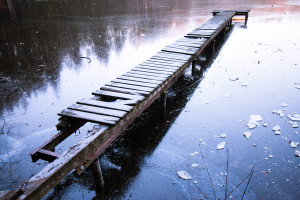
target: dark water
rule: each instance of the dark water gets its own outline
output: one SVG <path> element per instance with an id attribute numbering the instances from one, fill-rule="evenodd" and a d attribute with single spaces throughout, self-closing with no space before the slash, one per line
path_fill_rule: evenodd
<path id="1" fill-rule="evenodd" d="M 189 70 L 171 90 L 168 99 L 168 115 L 165 123 L 159 115 L 160 105 L 158 101 L 138 119 L 101 157 L 106 186 L 104 194 L 105 199 L 199 199 L 203 197 L 193 182 L 178 178 L 176 172 L 182 170 L 187 171 L 210 199 L 214 199 L 212 189 L 199 148 L 199 143 L 212 178 L 217 196 L 222 199 L 225 191 L 226 149 L 229 148 L 229 163 L 228 190 L 230 191 L 246 177 L 256 159 L 255 171 L 248 188 L 245 199 L 296 199 L 300 196 L 299 189 L 299 158 L 294 156 L 296 148 L 291 148 L 289 141 L 299 142 L 299 128 L 293 128 L 288 122 L 287 114 L 300 113 L 299 107 L 300 91 L 295 83 L 300 83 L 299 34 L 300 4 L 294 1 L 171 1 L 130 1 L 16 1 L 9 7 L 6 0 L 0 3 L 1 18 L 0 31 L 0 77 L 4 78 L 0 85 L 1 96 L 0 105 L 0 171 L 0 190 L 4 190 L 14 188 L 40 170 L 48 163 L 41 161 L 31 163 L 29 152 L 55 134 L 55 127 L 58 118 L 56 114 L 79 99 L 90 96 L 91 92 L 145 60 L 165 46 L 183 35 L 211 17 L 211 9 L 235 9 L 244 8 L 251 9 L 248 27 L 243 29 L 239 20 L 228 36 L 219 47 L 219 52 L 200 65 L 205 70 L 192 77 Z M 71 174 L 48 194 L 44 199 L 91 199 L 96 196 L 93 186 L 93 178 L 90 171 L 86 171 L 81 177 Z M 92 125 L 88 124 L 57 149 L 58 153 L 64 151 L 67 145 L 79 140 Z M 247 123 L 251 114 L 260 114 L 263 120 L 259 122 L 259 127 L 249 130 Z M 232 199 L 240 199 L 246 187 L 245 183 L 232 194 Z M 271 128 L 277 124 L 281 127 L 281 135 L 275 135 Z M 223 141 L 227 142 L 225 149 L 217 150 L 217 145 Z M 279 109 L 284 113 L 283 118 L 271 111 Z M 253 131 L 248 140 L 242 135 L 246 131 Z M 219 138 L 221 133 L 226 133 L 226 138 Z M 288 107 L 282 107 L 281 103 L 287 103 Z M 90 61 L 79 57 L 90 57 Z M 262 123 L 268 123 L 267 127 L 263 127 Z M 191 167 L 198 163 L 200 167 Z"/>

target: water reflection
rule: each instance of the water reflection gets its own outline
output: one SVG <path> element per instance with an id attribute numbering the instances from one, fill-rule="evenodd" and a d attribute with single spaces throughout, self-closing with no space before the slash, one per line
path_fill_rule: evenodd
<path id="1" fill-rule="evenodd" d="M 1 12 L 1 49 L 0 58 L 1 63 L 0 74 L 10 78 L 10 82 L 1 87 L 1 93 L 5 94 L 0 103 L 0 110 L 2 114 L 4 108 L 11 110 L 19 100 L 25 101 L 32 92 L 39 90 L 45 90 L 45 86 L 49 84 L 57 89 L 57 84 L 64 59 L 67 57 L 78 66 L 81 61 L 80 57 L 89 55 L 83 54 L 80 49 L 85 46 L 92 46 L 92 50 L 100 62 L 107 64 L 110 53 L 113 51 L 117 53 L 121 51 L 124 45 L 126 40 L 136 46 L 142 43 L 145 39 L 144 35 L 147 35 L 146 40 L 152 40 L 153 37 L 157 37 L 157 30 L 164 32 L 167 30 L 162 27 L 168 27 L 172 17 L 175 13 L 168 16 L 168 20 L 164 21 L 158 21 L 159 17 L 166 8 L 158 6 L 156 1 L 148 7 L 147 1 L 133 3 L 130 1 L 121 1 L 117 3 L 110 2 L 84 1 L 65 1 L 61 2 L 53 1 L 24 1 L 20 2 L 14 2 L 13 6 L 16 17 L 13 19 L 8 18 L 10 13 Z M 177 7 L 181 5 L 173 5 Z"/>

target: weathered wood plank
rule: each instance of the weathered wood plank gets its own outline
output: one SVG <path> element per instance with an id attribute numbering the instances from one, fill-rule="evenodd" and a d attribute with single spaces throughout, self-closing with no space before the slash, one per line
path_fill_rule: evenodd
<path id="1" fill-rule="evenodd" d="M 137 71 L 130 71 L 125 74 L 123 75 L 131 74 L 140 75 L 144 75 L 148 76 L 152 78 L 152 77 L 155 78 L 162 78 L 164 80 L 168 78 L 170 76 L 168 75 L 162 74 L 152 73 Z"/>
<path id="2" fill-rule="evenodd" d="M 188 42 L 183 41 L 182 39 L 169 44 L 168 45 L 168 46 L 177 45 L 186 45 L 190 46 L 191 45 L 196 46 L 198 47 L 203 45 L 206 41 L 205 42 L 202 40 L 205 40 L 203 39 L 208 40 L 204 38 L 202 39 L 195 39 L 183 37 L 188 40 L 192 40 Z"/>
<path id="3" fill-rule="evenodd" d="M 159 80 L 148 79 L 141 77 L 135 77 L 123 75 L 117 78 L 118 79 L 129 80 L 134 81 L 147 83 L 151 83 L 160 85 L 163 81 Z"/>
<path id="4" fill-rule="evenodd" d="M 175 67 L 184 65 L 187 61 L 183 61 L 171 60 L 164 60 L 166 61 L 159 60 L 155 58 L 151 58 L 146 61 L 141 64 L 146 63 L 152 63 L 165 64 L 170 66 L 174 66 Z"/>
<path id="5" fill-rule="evenodd" d="M 137 68 L 145 69 L 154 70 L 165 72 L 172 72 L 172 73 L 176 71 L 179 67 L 176 69 L 176 68 L 174 69 L 168 68 L 162 65 L 154 65 L 148 64 L 150 65 L 141 65 Z"/>
<path id="6" fill-rule="evenodd" d="M 168 71 L 172 71 L 172 73 L 175 69 L 175 71 L 180 68 L 180 67 L 184 65 L 184 64 L 179 65 L 173 64 L 155 62 L 147 62 L 140 64 L 139 67 L 149 67 L 160 68 L 164 69 Z"/>
<path id="7" fill-rule="evenodd" d="M 109 91 L 122 93 L 127 94 L 140 95 L 145 96 L 149 95 L 149 92 L 143 91 L 134 90 L 122 88 L 110 86 L 103 86 L 99 89 Z"/>
<path id="8" fill-rule="evenodd" d="M 197 29 L 191 32 L 187 33 L 187 35 L 203 35 L 210 36 L 216 33 L 217 30 L 213 30 L 201 29 Z"/>
<path id="9" fill-rule="evenodd" d="M 198 47 L 194 47 L 182 46 L 170 47 L 172 46 L 167 46 L 165 47 L 164 48 L 164 49 L 173 48 L 177 48 L 184 51 L 190 52 L 194 52 L 200 49 Z"/>
<path id="10" fill-rule="evenodd" d="M 136 73 L 126 73 L 121 76 L 129 77 L 140 78 L 147 80 L 150 80 L 163 82 L 165 81 L 165 77 L 162 77 L 152 76 L 148 74 L 148 75 Z"/>
<path id="11" fill-rule="evenodd" d="M 40 158 L 49 162 L 51 162 L 60 157 L 60 154 L 59 154 L 55 152 L 43 149 L 41 149 L 37 152 L 37 156 Z"/>
<path id="12" fill-rule="evenodd" d="M 67 109 L 66 109 L 59 113 L 58 114 L 58 115 L 68 117 L 80 119 L 85 120 L 89 122 L 98 123 L 108 125 L 114 125 L 118 120 L 119 122 L 120 118 L 118 118 L 110 116 L 96 114 L 84 112 Z"/>
<path id="13" fill-rule="evenodd" d="M 208 38 L 208 39 L 212 37 L 212 35 L 209 36 L 205 35 L 186 35 L 183 37 L 192 38 Z"/>
<path id="14" fill-rule="evenodd" d="M 175 60 L 163 60 L 156 58 L 152 58 L 140 64 L 141 65 L 155 64 L 167 66 L 175 68 L 179 67 L 185 64 L 188 61 L 183 61 L 177 62 L 177 60 L 173 61 Z"/>
<path id="15" fill-rule="evenodd" d="M 226 15 L 217 15 L 209 20 L 204 24 L 203 24 L 200 26 L 195 29 L 219 29 L 225 24 L 230 21 L 235 14 L 235 13 L 231 12 L 233 13 L 228 12 Z"/>
<path id="16" fill-rule="evenodd" d="M 194 48 L 188 49 L 180 49 L 174 48 L 164 47 L 166 48 L 162 49 L 162 51 L 171 52 L 179 53 L 182 54 L 191 55 L 195 55 L 198 50 L 199 49 Z"/>
<path id="17" fill-rule="evenodd" d="M 119 83 L 115 83 L 111 82 L 106 84 L 108 86 L 112 86 L 122 88 L 135 90 L 142 91 L 150 92 L 151 93 L 153 89 L 153 88 L 138 86 L 131 85 Z"/>
<path id="18" fill-rule="evenodd" d="M 159 85 L 158 84 L 148 83 L 140 82 L 132 80 L 129 80 L 119 79 L 118 78 L 112 81 L 113 82 L 127 84 L 131 85 L 142 86 L 146 87 L 155 88 Z"/>
<path id="19" fill-rule="evenodd" d="M 177 42 L 179 43 L 176 43 L 168 45 L 168 47 L 171 47 L 182 48 L 180 47 L 187 48 L 191 47 L 195 48 L 199 48 L 205 43 L 201 44 L 197 44 L 189 43 Z"/>
<path id="20" fill-rule="evenodd" d="M 190 51 L 195 51 L 199 50 L 200 47 L 196 47 L 182 46 L 167 46 L 164 48 L 172 48 L 182 50 L 189 51 L 192 50 Z"/>
<path id="21" fill-rule="evenodd" d="M 145 97 L 140 95 L 124 94 L 125 93 L 114 92 L 103 90 L 98 90 L 94 92 L 91 94 L 98 96 L 104 96 L 113 97 L 119 99 L 123 99 L 127 100 L 130 99 L 140 101 L 144 99 Z"/>
<path id="22" fill-rule="evenodd" d="M 184 37 L 182 38 L 181 38 L 175 41 L 174 43 L 178 43 L 189 44 L 196 44 L 201 45 L 207 42 L 207 39 L 203 38 L 204 39 L 193 39 Z"/>
<path id="23" fill-rule="evenodd" d="M 74 104 L 70 106 L 69 105 L 68 109 L 80 111 L 87 112 L 91 113 L 104 115 L 116 117 L 121 118 L 125 116 L 127 112 L 118 110 L 112 109 L 103 108 L 94 106 L 79 104 Z"/>
<path id="24" fill-rule="evenodd" d="M 156 59 L 166 61 L 164 60 L 171 61 L 181 61 L 188 62 L 189 59 L 175 58 L 171 56 L 159 54 L 157 55 L 155 55 L 150 58 L 152 59 Z"/>
<path id="25" fill-rule="evenodd" d="M 235 15 L 245 15 L 249 13 L 251 11 L 248 9 L 245 9 L 241 10 L 214 10 L 210 13 L 213 13 L 213 15 L 228 15 L 228 11 L 229 12 L 235 13 Z"/>
<path id="26" fill-rule="evenodd" d="M 144 72 L 156 74 L 167 75 L 169 76 L 172 75 L 172 72 L 161 71 L 153 70 L 144 69 L 136 67 L 134 68 L 130 71 L 135 71 Z"/>
<path id="27" fill-rule="evenodd" d="M 156 54 L 168 55 L 174 57 L 182 58 L 188 60 L 189 60 L 191 56 L 189 55 L 182 54 L 178 53 L 170 52 L 160 51 Z"/>
<path id="28" fill-rule="evenodd" d="M 174 54 L 172 55 L 168 52 L 162 51 L 162 53 L 160 52 L 155 54 L 150 58 L 154 57 L 158 57 L 167 58 L 171 59 L 175 61 L 177 60 L 186 62 L 187 61 L 190 59 L 186 57 L 176 56 L 179 55 L 183 55 L 181 54 L 172 53 Z"/>
<path id="29" fill-rule="evenodd" d="M 82 100 L 75 102 L 79 104 L 94 106 L 97 107 L 108 108 L 117 110 L 126 111 L 128 112 L 129 111 L 134 107 L 126 105 L 125 105 L 119 102 L 108 102 L 100 101 L 93 99 L 82 99 Z"/>

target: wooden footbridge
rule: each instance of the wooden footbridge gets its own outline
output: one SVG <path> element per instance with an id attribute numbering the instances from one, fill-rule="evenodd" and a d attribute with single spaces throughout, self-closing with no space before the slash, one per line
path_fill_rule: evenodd
<path id="1" fill-rule="evenodd" d="M 96 185 L 103 186 L 103 181 L 98 156 L 117 138 L 120 133 L 148 107 L 157 99 L 161 96 L 164 106 L 166 103 L 167 91 L 184 72 L 186 68 L 192 64 L 192 71 L 194 71 L 197 58 L 217 37 L 231 26 L 233 17 L 237 15 L 245 15 L 245 27 L 247 23 L 249 10 L 234 10 L 226 11 L 214 10 L 212 18 L 191 32 L 167 46 L 147 60 L 121 76 L 113 80 L 93 93 L 91 98 L 81 100 L 59 113 L 60 121 L 57 127 L 59 133 L 31 153 L 32 159 L 35 163 L 38 159 L 43 159 L 50 162 L 46 167 L 36 174 L 28 181 L 24 183 L 15 191 L 11 191 L 1 198 L 10 199 L 40 199 L 46 194 L 74 169 L 76 169 L 78 174 L 82 173 L 88 166 L 92 164 L 94 172 Z M 92 122 L 102 125 L 91 131 L 79 142 L 68 148 L 69 149 L 60 155 L 55 152 L 55 147 L 87 122 Z"/>

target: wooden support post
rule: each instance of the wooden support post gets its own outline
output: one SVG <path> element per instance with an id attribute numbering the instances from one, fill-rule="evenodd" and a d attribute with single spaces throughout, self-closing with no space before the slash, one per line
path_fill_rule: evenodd
<path id="1" fill-rule="evenodd" d="M 104 186 L 104 180 L 102 174 L 100 163 L 98 158 L 96 158 L 92 163 L 91 165 L 94 177 L 94 180 L 97 192 L 103 192 Z"/>
<path id="2" fill-rule="evenodd" d="M 163 91 L 161 94 L 162 109 L 163 115 L 165 117 L 166 117 L 167 107 L 167 101 L 168 91 Z"/>
<path id="3" fill-rule="evenodd" d="M 246 27 L 247 26 L 248 16 L 248 11 L 245 15 L 245 21 L 244 26 Z"/>
<path id="4" fill-rule="evenodd" d="M 215 47 L 216 41 L 215 38 L 212 42 L 212 55 L 216 54 L 215 53 Z"/>
<path id="5" fill-rule="evenodd" d="M 193 60 L 192 63 L 192 76 L 195 76 L 196 68 L 196 60 Z"/>

